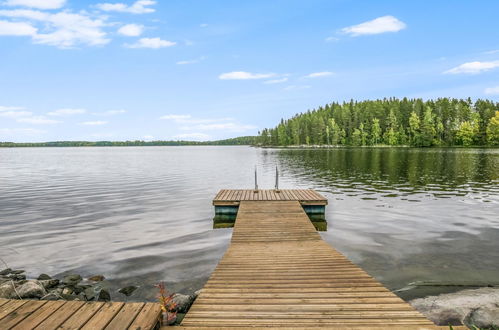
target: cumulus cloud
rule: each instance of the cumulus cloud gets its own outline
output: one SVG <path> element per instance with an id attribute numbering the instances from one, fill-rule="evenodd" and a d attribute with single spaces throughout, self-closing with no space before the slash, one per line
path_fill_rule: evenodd
<path id="1" fill-rule="evenodd" d="M 444 74 L 477 74 L 494 69 L 499 67 L 499 61 L 494 61 L 484 62 L 477 61 L 471 62 L 464 63 L 458 66 L 444 72 Z"/>
<path id="2" fill-rule="evenodd" d="M 24 107 L 12 106 L 0 106 L 0 112 L 3 111 L 11 111 L 22 110 L 26 109 Z"/>
<path id="3" fill-rule="evenodd" d="M 95 6 L 102 11 L 110 11 L 127 13 L 138 14 L 142 14 L 151 13 L 155 12 L 155 9 L 149 7 L 156 4 L 156 1 L 148 0 L 139 0 L 130 5 L 122 3 L 102 3 Z"/>
<path id="4" fill-rule="evenodd" d="M 1 111 L 0 113 L 0 117 L 12 118 L 16 118 L 27 117 L 32 115 L 32 112 L 26 111 L 17 111 L 11 110 L 13 111 Z"/>
<path id="5" fill-rule="evenodd" d="M 189 115 L 185 115 L 169 114 L 170 115 L 165 115 L 160 117 L 160 119 L 167 120 L 174 120 L 174 121 L 190 119 L 193 116 Z"/>
<path id="6" fill-rule="evenodd" d="M 37 29 L 30 24 L 26 22 L 12 22 L 0 20 L 0 35 L 7 36 L 33 36 L 37 34 Z"/>
<path id="7" fill-rule="evenodd" d="M 325 71 L 323 72 L 319 72 L 311 73 L 305 76 L 305 78 L 318 78 L 323 77 L 330 76 L 334 74 L 333 72 Z"/>
<path id="8" fill-rule="evenodd" d="M 118 33 L 122 35 L 127 36 L 134 37 L 139 36 L 143 33 L 144 27 L 143 25 L 133 24 L 127 24 L 118 29 Z"/>
<path id="9" fill-rule="evenodd" d="M 499 95 L 499 86 L 495 86 L 495 87 L 486 88 L 484 91 L 485 94 L 492 95 Z"/>
<path id="10" fill-rule="evenodd" d="M 106 25 L 105 18 L 93 18 L 85 13 L 74 13 L 67 11 L 58 12 L 54 14 L 35 10 L 20 9 L 14 10 L 0 10 L 0 16 L 18 19 L 24 19 L 31 22 L 16 22 L 26 24 L 23 28 L 25 35 L 30 35 L 35 43 L 55 46 L 61 48 L 71 48 L 77 45 L 86 45 L 95 46 L 107 44 L 110 41 L 103 29 Z M 32 26 L 28 26 L 35 22 L 43 26 L 43 33 L 38 28 L 35 32 L 36 27 Z"/>
<path id="11" fill-rule="evenodd" d="M 340 29 L 341 33 L 349 35 L 355 37 L 357 36 L 378 34 L 390 32 L 397 32 L 401 30 L 406 28 L 406 24 L 394 17 L 389 15 L 385 16 L 379 17 L 370 21 L 364 22 L 360 24 L 347 27 Z"/>
<path id="12" fill-rule="evenodd" d="M 166 47 L 170 47 L 176 45 L 176 42 L 168 41 L 169 40 L 164 40 L 160 38 L 140 38 L 137 43 L 131 44 L 125 44 L 126 47 L 131 48 L 146 48 L 157 49 Z"/>
<path id="13" fill-rule="evenodd" d="M 193 64 L 198 63 L 204 60 L 205 58 L 205 56 L 202 56 L 196 59 L 188 60 L 177 61 L 176 64 L 178 65 L 182 65 Z"/>
<path id="14" fill-rule="evenodd" d="M 224 80 L 245 80 L 260 79 L 264 79 L 274 77 L 277 75 L 273 73 L 255 73 L 240 71 L 234 71 L 232 72 L 224 73 L 220 75 L 219 74 L 219 79 Z"/>
<path id="15" fill-rule="evenodd" d="M 287 77 L 283 77 L 285 78 L 277 79 L 269 80 L 262 82 L 265 84 L 274 84 L 283 83 L 289 80 L 288 79 Z"/>
<path id="16" fill-rule="evenodd" d="M 95 113 L 91 113 L 94 115 L 99 116 L 111 116 L 126 113 L 126 110 L 120 109 L 118 110 L 110 110 L 102 112 Z"/>
<path id="17" fill-rule="evenodd" d="M 20 6 L 33 8 L 45 10 L 48 9 L 58 9 L 64 6 L 66 2 L 66 0 L 8 0 L 3 3 L 3 4 L 9 6 Z"/>
<path id="18" fill-rule="evenodd" d="M 48 115 L 53 116 L 68 116 L 82 114 L 86 113 L 86 110 L 84 109 L 77 109 L 69 108 L 65 108 L 63 109 L 59 109 L 48 113 Z"/>
<path id="19" fill-rule="evenodd" d="M 104 125 L 108 123 L 107 121 L 87 121 L 79 123 L 82 125 L 93 126 L 97 126 Z"/>
<path id="20" fill-rule="evenodd" d="M 202 133 L 187 133 L 183 134 L 176 135 L 172 138 L 176 139 L 181 140 L 189 140 L 202 141 L 209 140 L 210 138 L 210 136 L 206 134 Z"/>
<path id="21" fill-rule="evenodd" d="M 38 125 L 45 125 L 56 124 L 61 123 L 61 121 L 50 119 L 43 116 L 31 116 L 33 117 L 29 117 L 21 118 L 17 119 L 18 122 L 31 124 Z"/>

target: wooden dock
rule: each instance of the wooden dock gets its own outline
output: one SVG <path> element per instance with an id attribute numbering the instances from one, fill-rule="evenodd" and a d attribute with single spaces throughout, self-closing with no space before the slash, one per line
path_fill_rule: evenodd
<path id="1" fill-rule="evenodd" d="M 185 328 L 279 327 L 296 328 L 325 327 L 343 329 L 383 329 L 387 328 L 414 329 L 434 329 L 439 328 L 414 309 L 321 239 L 303 209 L 304 204 L 327 205 L 327 199 L 310 190 L 260 191 L 256 193 L 251 190 L 222 190 L 213 201 L 214 206 L 238 205 L 237 216 L 230 246 L 181 324 Z"/>
<path id="2" fill-rule="evenodd" d="M 12 329 L 21 330 L 35 329 L 44 330 L 81 329 L 86 330 L 117 329 L 151 330 L 159 327 L 161 319 L 161 309 L 159 304 L 153 303 L 93 302 L 71 301 L 20 300 L 14 300 L 0 299 L 0 330 Z"/>

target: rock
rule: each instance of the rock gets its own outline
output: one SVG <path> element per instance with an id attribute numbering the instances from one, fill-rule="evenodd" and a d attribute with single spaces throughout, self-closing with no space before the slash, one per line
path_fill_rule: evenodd
<path id="1" fill-rule="evenodd" d="M 88 280 L 96 282 L 99 282 L 105 280 L 105 277 L 102 275 L 95 275 L 93 276 L 88 278 Z"/>
<path id="2" fill-rule="evenodd" d="M 194 299 L 196 299 L 199 295 L 201 293 L 202 289 L 198 289 L 200 290 L 195 291 L 192 296 L 193 296 Z"/>
<path id="3" fill-rule="evenodd" d="M 16 295 L 13 283 L 10 281 L 1 285 L 0 286 L 0 298 L 9 299 L 14 298 L 18 295 Z"/>
<path id="4" fill-rule="evenodd" d="M 488 316 L 494 314 L 496 309 L 499 304 L 499 288 L 482 288 L 478 289 L 470 289 L 448 294 L 442 294 L 438 296 L 431 296 L 410 301 L 411 305 L 423 314 L 437 325 L 460 325 L 472 320 L 476 319 L 481 322 L 485 322 Z M 477 312 L 476 316 L 473 312 Z"/>
<path id="5" fill-rule="evenodd" d="M 86 300 L 109 301 L 111 300 L 110 294 L 108 290 L 99 285 L 96 285 L 85 289 L 83 293 L 86 298 Z"/>
<path id="6" fill-rule="evenodd" d="M 7 268 L 5 269 L 1 271 L 0 270 L 0 275 L 7 275 L 11 273 L 12 269 L 11 268 Z"/>
<path id="7" fill-rule="evenodd" d="M 177 305 L 173 311 L 183 313 L 187 312 L 191 305 L 193 301 L 193 297 L 189 295 L 179 294 L 181 293 L 177 293 L 173 295 L 173 300 Z"/>
<path id="8" fill-rule="evenodd" d="M 66 294 L 61 294 L 61 296 L 64 300 L 71 301 L 76 300 L 80 300 L 80 297 L 78 295 Z"/>
<path id="9" fill-rule="evenodd" d="M 66 287 L 62 290 L 62 294 L 67 295 L 71 295 L 74 291 L 72 287 Z"/>
<path id="10" fill-rule="evenodd" d="M 17 288 L 17 291 L 20 297 L 24 299 L 27 298 L 40 298 L 46 295 L 47 293 L 43 286 L 36 281 L 29 281 Z"/>
<path id="11" fill-rule="evenodd" d="M 38 280 L 38 283 L 42 285 L 45 289 L 49 289 L 55 287 L 59 284 L 59 280 L 57 279 L 50 279 L 46 280 Z"/>
<path id="12" fill-rule="evenodd" d="M 123 294 L 128 297 L 129 296 L 139 287 L 133 286 L 128 286 L 119 290 L 118 292 Z"/>
<path id="13" fill-rule="evenodd" d="M 39 275 L 37 279 L 40 280 L 50 280 L 52 279 L 51 276 L 50 276 L 46 274 L 43 273 Z"/>
<path id="14" fill-rule="evenodd" d="M 43 300 L 59 300 L 63 298 L 58 294 L 54 292 L 49 292 L 49 293 L 41 298 Z"/>
<path id="15" fill-rule="evenodd" d="M 483 329 L 496 329 L 499 325 L 499 305 L 495 304 L 496 305 L 490 305 L 482 307 L 473 311 L 468 315 L 464 321 L 464 324 L 471 328 L 474 326 Z"/>
<path id="16" fill-rule="evenodd" d="M 9 277 L 11 279 L 14 281 L 19 281 L 26 280 L 26 275 L 22 274 L 10 274 Z"/>
<path id="17" fill-rule="evenodd" d="M 25 270 L 11 270 L 10 272 L 11 274 L 15 274 L 16 275 L 21 274 L 25 272 Z"/>
<path id="18" fill-rule="evenodd" d="M 75 286 L 80 282 L 82 281 L 82 277 L 80 275 L 76 274 L 70 274 L 72 275 L 68 275 L 63 278 L 62 283 L 69 286 Z"/>

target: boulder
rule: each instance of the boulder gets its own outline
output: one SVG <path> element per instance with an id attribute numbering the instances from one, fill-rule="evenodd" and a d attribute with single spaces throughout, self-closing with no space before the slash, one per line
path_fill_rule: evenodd
<path id="1" fill-rule="evenodd" d="M 132 293 L 139 287 L 133 286 L 126 286 L 128 287 L 121 288 L 118 292 L 123 294 L 128 297 L 128 296 L 132 295 Z"/>
<path id="2" fill-rule="evenodd" d="M 20 297 L 24 299 L 27 298 L 40 298 L 46 295 L 47 293 L 43 286 L 36 281 L 28 281 L 16 289 Z"/>
<path id="3" fill-rule="evenodd" d="M 470 289 L 448 294 L 443 294 L 436 296 L 432 296 L 411 300 L 410 304 L 419 311 L 436 324 L 446 326 L 451 325 L 472 324 L 470 322 L 481 322 L 486 323 L 489 318 L 494 316 L 499 305 L 499 288 L 482 288 L 478 289 Z M 495 323 L 499 323 L 496 318 Z"/>
<path id="4" fill-rule="evenodd" d="M 51 276 L 50 276 L 46 274 L 43 273 L 39 275 L 37 279 L 40 280 L 50 280 L 52 279 Z"/>
<path id="5" fill-rule="evenodd" d="M 49 292 L 49 293 L 41 298 L 43 300 L 59 300 L 63 298 L 58 294 L 55 292 Z"/>
<path id="6" fill-rule="evenodd" d="M 20 274 L 25 273 L 25 270 L 11 270 L 10 273 L 16 275 Z"/>
<path id="7" fill-rule="evenodd" d="M 468 315 L 464 321 L 464 324 L 471 328 L 474 326 L 483 329 L 494 329 L 499 328 L 499 305 L 495 304 L 496 305 L 490 305 L 479 308 L 473 311 Z"/>
<path id="8" fill-rule="evenodd" d="M 72 275 L 68 275 L 63 278 L 62 283 L 69 286 L 75 286 L 80 282 L 82 281 L 82 277 L 80 275 L 76 274 L 70 274 Z"/>
<path id="9" fill-rule="evenodd" d="M 5 283 L 0 285 L 0 298 L 9 299 L 14 298 L 17 296 L 15 292 L 14 285 L 11 281 Z"/>
<path id="10" fill-rule="evenodd" d="M 176 304 L 176 306 L 173 311 L 181 313 L 186 313 L 190 307 L 193 301 L 193 296 L 189 295 L 179 294 L 181 293 L 177 293 L 173 295 L 173 300 Z"/>
<path id="11" fill-rule="evenodd" d="M 0 270 L 0 275 L 7 275 L 11 273 L 12 269 L 11 268 L 7 268 L 5 269 L 1 271 Z"/>
<path id="12" fill-rule="evenodd" d="M 96 275 L 89 277 L 88 280 L 96 282 L 104 281 L 105 279 L 106 278 L 102 275 Z"/>
<path id="13" fill-rule="evenodd" d="M 59 284 L 59 280 L 57 279 L 50 279 L 46 280 L 38 280 L 38 283 L 42 285 L 45 289 L 49 289 L 55 287 Z"/>
<path id="14" fill-rule="evenodd" d="M 86 299 L 86 300 L 109 301 L 111 300 L 110 294 L 108 290 L 99 285 L 96 285 L 85 289 L 83 293 Z"/>
<path id="15" fill-rule="evenodd" d="M 19 281 L 26 280 L 26 275 L 24 274 L 10 274 L 8 277 L 14 281 Z"/>

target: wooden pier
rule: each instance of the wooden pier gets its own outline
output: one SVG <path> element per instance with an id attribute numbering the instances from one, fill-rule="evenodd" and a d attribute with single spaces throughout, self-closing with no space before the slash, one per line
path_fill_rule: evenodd
<path id="1" fill-rule="evenodd" d="M 94 302 L 68 301 L 24 300 L 14 300 L 0 299 L 0 330 L 10 329 L 23 330 L 33 329 L 46 330 L 79 329 L 90 330 L 113 329 L 133 329 L 150 330 L 158 328 L 160 324 L 162 311 L 159 304 L 153 303 Z"/>
<path id="2" fill-rule="evenodd" d="M 328 200 L 312 190 L 282 190 L 278 192 L 266 190 L 256 193 L 252 190 L 222 190 L 213 201 L 214 206 L 238 206 L 237 215 L 230 246 L 182 322 L 182 326 L 188 328 L 276 327 L 297 328 L 325 327 L 343 329 L 382 329 L 389 328 L 412 329 L 434 329 L 439 328 L 414 309 L 321 239 L 304 210 L 304 205 L 326 205 Z"/>

